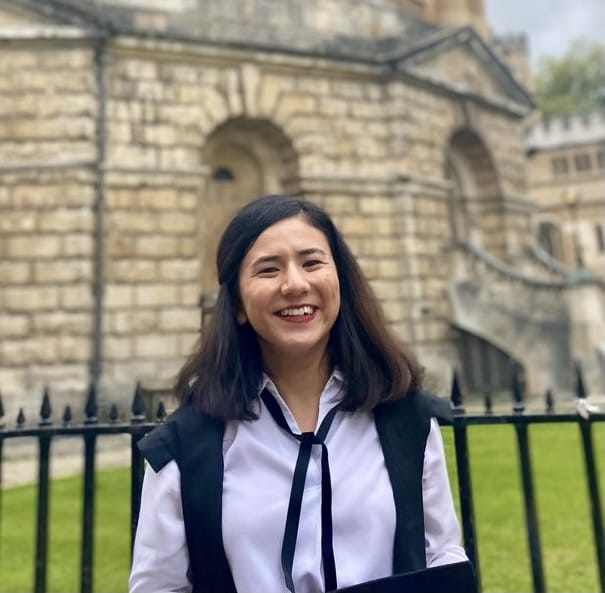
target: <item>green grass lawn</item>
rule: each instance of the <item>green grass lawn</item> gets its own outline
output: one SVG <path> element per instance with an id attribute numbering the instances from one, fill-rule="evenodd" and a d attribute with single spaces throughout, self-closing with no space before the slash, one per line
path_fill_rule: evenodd
<path id="1" fill-rule="evenodd" d="M 547 425 L 543 424 L 530 427 L 531 458 L 536 495 L 543 563 L 547 591 L 555 593 L 600 591 L 586 479 L 579 429 L 576 425 L 564 424 Z M 469 428 L 469 446 L 482 585 L 485 592 L 522 592 L 533 591 L 515 432 L 513 426 L 476 426 Z M 593 430 L 593 439 L 599 470 L 601 496 L 603 492 L 603 450 L 605 431 L 603 425 L 596 425 Z M 453 431 L 447 427 L 443 432 L 448 459 L 453 460 Z M 457 485 L 454 462 L 449 462 L 450 476 L 457 504 Z"/>
<path id="2" fill-rule="evenodd" d="M 530 433 L 547 591 L 573 593 L 599 590 L 583 460 L 578 429 L 575 425 L 533 425 Z M 485 592 L 513 593 L 532 590 L 514 428 L 507 426 L 470 427 L 469 433 L 477 531 L 483 588 Z M 126 591 L 130 558 L 129 543 L 129 469 L 98 472 L 97 479 L 94 584 L 94 591 L 108 593 Z M 34 487 L 20 487 L 2 491 L 0 523 L 0 592 L 33 591 L 34 530 L 36 493 Z M 79 591 L 81 478 L 55 480 L 52 485 L 50 510 L 48 592 L 65 592 Z M 443 433 L 455 497 L 457 503 L 456 473 L 453 461 L 453 436 L 450 428 L 444 428 Z M 603 449 L 605 427 L 597 426 L 594 437 L 599 464 L 599 476 L 603 477 Z"/>
<path id="3" fill-rule="evenodd" d="M 127 581 L 130 562 L 130 469 L 97 472 L 96 478 L 95 527 L 93 581 L 94 591 L 108 593 L 127 591 Z M 55 480 L 51 486 L 49 539 L 48 552 L 47 591 L 59 593 L 75 592 L 80 590 L 80 579 L 81 503 L 82 479 L 78 477 Z M 9 593 L 33 591 L 34 574 L 36 497 L 35 487 L 27 486 L 3 490 L 0 520 L 0 591 Z"/>

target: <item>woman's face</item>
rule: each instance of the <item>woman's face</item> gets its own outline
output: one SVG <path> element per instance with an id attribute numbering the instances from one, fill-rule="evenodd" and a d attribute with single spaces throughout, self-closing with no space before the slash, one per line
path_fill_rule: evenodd
<path id="1" fill-rule="evenodd" d="M 304 216 L 300 215 L 279 221 L 261 233 L 242 261 L 239 272 L 240 307 L 237 314 L 238 324 L 249 322 L 257 334 L 264 361 L 270 367 L 283 360 L 294 357 L 323 356 L 326 350 L 330 331 L 338 315 L 340 306 L 340 289 L 337 271 L 327 239 L 322 231 L 308 223 Z"/>

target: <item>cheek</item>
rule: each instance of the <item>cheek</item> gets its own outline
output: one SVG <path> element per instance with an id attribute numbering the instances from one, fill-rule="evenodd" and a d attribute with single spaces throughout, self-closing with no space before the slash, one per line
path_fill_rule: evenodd
<path id="1" fill-rule="evenodd" d="M 237 315 L 237 319 L 240 324 L 247 322 L 251 322 L 257 313 L 269 306 L 269 300 L 264 287 L 258 287 L 254 285 L 246 285 L 240 288 L 240 297 Z"/>

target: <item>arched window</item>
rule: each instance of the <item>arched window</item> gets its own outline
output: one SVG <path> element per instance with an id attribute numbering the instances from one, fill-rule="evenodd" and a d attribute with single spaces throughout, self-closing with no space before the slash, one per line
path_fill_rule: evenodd
<path id="1" fill-rule="evenodd" d="M 550 221 L 542 221 L 538 224 L 537 239 L 539 246 L 552 257 L 561 261 L 562 261 L 562 248 L 561 233 L 559 227 L 554 223 Z"/>
<path id="2" fill-rule="evenodd" d="M 215 168 L 212 174 L 212 179 L 219 182 L 230 182 L 236 180 L 233 172 L 230 168 L 222 166 L 218 166 L 220 167 Z"/>

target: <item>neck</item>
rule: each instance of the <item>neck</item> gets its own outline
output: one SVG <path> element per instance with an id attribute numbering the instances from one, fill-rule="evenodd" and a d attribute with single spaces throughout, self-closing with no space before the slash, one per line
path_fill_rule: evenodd
<path id="1" fill-rule="evenodd" d="M 265 370 L 275 384 L 280 394 L 295 418 L 302 432 L 314 431 L 317 423 L 320 397 L 331 373 L 331 368 L 327 351 L 318 359 L 306 360 L 298 358 L 293 360 L 280 358 L 279 363 L 265 360 Z"/>

